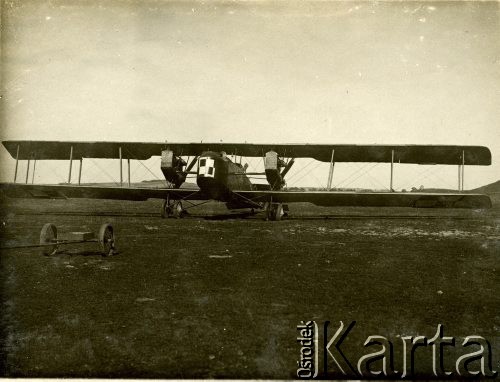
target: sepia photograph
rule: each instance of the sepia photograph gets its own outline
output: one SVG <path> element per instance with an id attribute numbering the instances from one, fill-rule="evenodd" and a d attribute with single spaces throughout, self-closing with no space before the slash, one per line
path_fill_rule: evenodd
<path id="1" fill-rule="evenodd" d="M 445 380 L 495 379 L 500 371 L 500 1 L 77 0 L 0 0 L 0 378 L 221 379 Z"/>

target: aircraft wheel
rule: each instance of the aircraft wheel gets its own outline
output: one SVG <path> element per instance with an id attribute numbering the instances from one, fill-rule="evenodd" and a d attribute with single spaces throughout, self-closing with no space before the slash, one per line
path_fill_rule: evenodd
<path id="1" fill-rule="evenodd" d="M 43 245 L 44 244 L 55 243 L 53 246 L 47 246 L 41 247 L 41 254 L 48 256 L 54 255 L 57 251 L 58 247 L 56 243 L 57 238 L 57 229 L 55 225 L 51 223 L 46 223 L 42 228 L 40 235 L 40 239 L 39 243 Z"/>
<path id="2" fill-rule="evenodd" d="M 113 228 L 111 224 L 106 223 L 101 226 L 99 232 L 99 242 L 104 256 L 109 256 L 113 255 L 115 247 L 114 244 L 115 240 Z"/>
<path id="3" fill-rule="evenodd" d="M 283 206 L 281 203 L 271 203 L 269 207 L 268 214 L 268 216 L 269 220 L 276 221 L 280 221 L 284 215 Z"/>
<path id="4" fill-rule="evenodd" d="M 176 218 L 182 218 L 184 214 L 184 212 L 181 201 L 177 201 L 179 202 L 175 202 L 171 207 L 172 212 L 172 216 Z"/>
<path id="5" fill-rule="evenodd" d="M 169 199 L 166 199 L 163 204 L 162 206 L 161 213 L 161 217 L 164 218 L 169 218 L 172 214 L 172 207 L 171 207 Z"/>
<path id="6" fill-rule="evenodd" d="M 265 219 L 267 221 L 271 219 L 271 203 L 265 202 L 263 206 Z"/>
<path id="7" fill-rule="evenodd" d="M 289 216 L 289 209 L 288 204 L 283 204 L 283 217 L 285 217 L 285 218 Z"/>
<path id="8" fill-rule="evenodd" d="M 184 216 L 184 214 L 188 213 L 183 209 L 181 201 L 176 201 L 172 202 L 168 199 L 166 199 L 163 204 L 162 207 L 161 214 L 162 218 L 170 218 L 168 217 L 180 218 Z"/>

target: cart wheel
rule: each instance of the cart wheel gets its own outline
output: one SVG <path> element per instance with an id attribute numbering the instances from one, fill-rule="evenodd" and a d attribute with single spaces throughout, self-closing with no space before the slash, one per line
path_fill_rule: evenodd
<path id="1" fill-rule="evenodd" d="M 54 245 L 41 247 L 41 254 L 46 256 L 50 256 L 56 253 L 58 248 L 57 243 L 57 229 L 55 225 L 51 223 L 46 223 L 42 228 L 40 235 L 40 239 L 39 244 L 43 245 L 51 243 L 54 243 Z"/>
<path id="2" fill-rule="evenodd" d="M 114 232 L 112 225 L 108 223 L 104 223 L 100 228 L 99 233 L 99 242 L 104 256 L 110 256 L 114 254 L 115 247 L 114 244 L 115 241 Z"/>

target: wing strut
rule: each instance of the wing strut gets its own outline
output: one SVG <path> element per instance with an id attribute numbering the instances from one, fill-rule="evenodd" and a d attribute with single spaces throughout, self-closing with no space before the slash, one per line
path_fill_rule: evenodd
<path id="1" fill-rule="evenodd" d="M 392 150 L 391 153 L 391 165 L 390 182 L 390 192 L 394 192 L 393 185 L 393 176 L 394 158 L 394 150 Z"/>
<path id="2" fill-rule="evenodd" d="M 73 153 L 73 146 L 71 146 L 70 151 L 69 166 L 68 183 L 69 185 L 71 182 L 72 169 Z"/>
<path id="3" fill-rule="evenodd" d="M 293 159 L 292 157 L 288 162 L 285 167 L 281 173 L 281 176 L 284 180 L 284 178 L 289 171 L 293 165 L 295 161 L 294 157 Z"/>
<path id="4" fill-rule="evenodd" d="M 32 179 L 31 183 L 34 184 L 35 173 L 36 167 L 36 158 L 34 159 L 33 170 L 32 175 Z"/>
<path id="5" fill-rule="evenodd" d="M 184 171 L 186 172 L 186 173 L 191 171 L 194 166 L 197 162 L 199 156 L 194 156 L 194 158 L 192 160 L 185 169 Z M 189 157 L 188 160 L 189 162 Z"/>
<path id="6" fill-rule="evenodd" d="M 131 183 L 130 168 L 130 158 L 127 158 L 127 170 L 128 172 L 127 177 L 128 181 L 128 185 L 129 189 L 131 187 Z"/>
<path id="7" fill-rule="evenodd" d="M 465 150 L 462 150 L 461 156 L 461 160 L 458 165 L 458 191 L 463 191 L 464 189 L 464 177 L 465 157 Z"/>
<path id="8" fill-rule="evenodd" d="M 462 185 L 462 191 L 464 191 L 464 176 L 465 160 L 465 153 L 463 149 L 462 154 L 462 172 L 461 177 Z"/>
<path id="9" fill-rule="evenodd" d="M 333 177 L 334 167 L 335 164 L 334 159 L 334 154 L 335 150 L 333 148 L 332 151 L 330 165 L 329 172 L 327 189 L 330 191 L 331 189 Z"/>
<path id="10" fill-rule="evenodd" d="M 28 184 L 29 175 L 30 163 L 30 159 L 28 159 L 27 165 L 26 178 L 25 183 Z"/>
<path id="11" fill-rule="evenodd" d="M 16 183 L 18 168 L 19 152 L 19 148 L 20 150 L 19 144 L 17 145 L 16 158 L 15 172 L 14 177 L 14 183 Z"/>
<path id="12" fill-rule="evenodd" d="M 124 186 L 123 185 L 123 176 L 122 159 L 122 149 L 120 145 L 119 150 L 119 154 L 120 172 L 120 187 Z"/>
<path id="13" fill-rule="evenodd" d="M 81 158 L 80 159 L 79 172 L 78 181 L 78 185 L 82 184 L 81 183 L 82 167 L 83 161 L 83 157 Z"/>

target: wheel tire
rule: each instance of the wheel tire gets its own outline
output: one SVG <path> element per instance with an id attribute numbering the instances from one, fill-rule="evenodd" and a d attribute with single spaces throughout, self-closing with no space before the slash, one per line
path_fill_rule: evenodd
<path id="1" fill-rule="evenodd" d="M 271 220 L 271 203 L 267 202 L 265 202 L 263 206 L 264 212 L 264 220 L 267 221 Z"/>
<path id="2" fill-rule="evenodd" d="M 172 210 L 170 205 L 170 201 L 167 199 L 163 202 L 161 210 L 161 217 L 164 218 L 169 218 L 172 214 Z"/>
<path id="3" fill-rule="evenodd" d="M 99 242 L 104 256 L 110 256 L 114 254 L 115 246 L 114 247 L 115 239 L 114 232 L 113 228 L 111 224 L 106 223 L 101 226 L 99 232 Z"/>
<path id="4" fill-rule="evenodd" d="M 283 217 L 286 218 L 289 216 L 289 208 L 288 204 L 283 204 Z"/>
<path id="5" fill-rule="evenodd" d="M 176 201 L 171 207 L 172 212 L 172 216 L 173 216 L 178 219 L 183 217 L 184 212 L 181 201 Z"/>
<path id="6" fill-rule="evenodd" d="M 283 209 L 283 205 L 280 203 L 272 203 L 269 207 L 268 213 L 269 219 L 269 220 L 276 221 L 280 221 L 282 217 L 284 214 Z"/>
<path id="7" fill-rule="evenodd" d="M 279 221 L 282 220 L 283 214 L 284 216 L 283 207 L 281 203 L 277 203 L 275 208 L 274 211 L 274 219 L 275 221 Z"/>
<path id="8" fill-rule="evenodd" d="M 46 223 L 42 228 L 40 235 L 40 244 L 48 244 L 57 241 L 57 229 L 55 225 L 51 223 Z M 56 254 L 58 247 L 56 242 L 53 246 L 49 246 L 41 247 L 41 254 L 47 256 L 51 256 Z"/>

